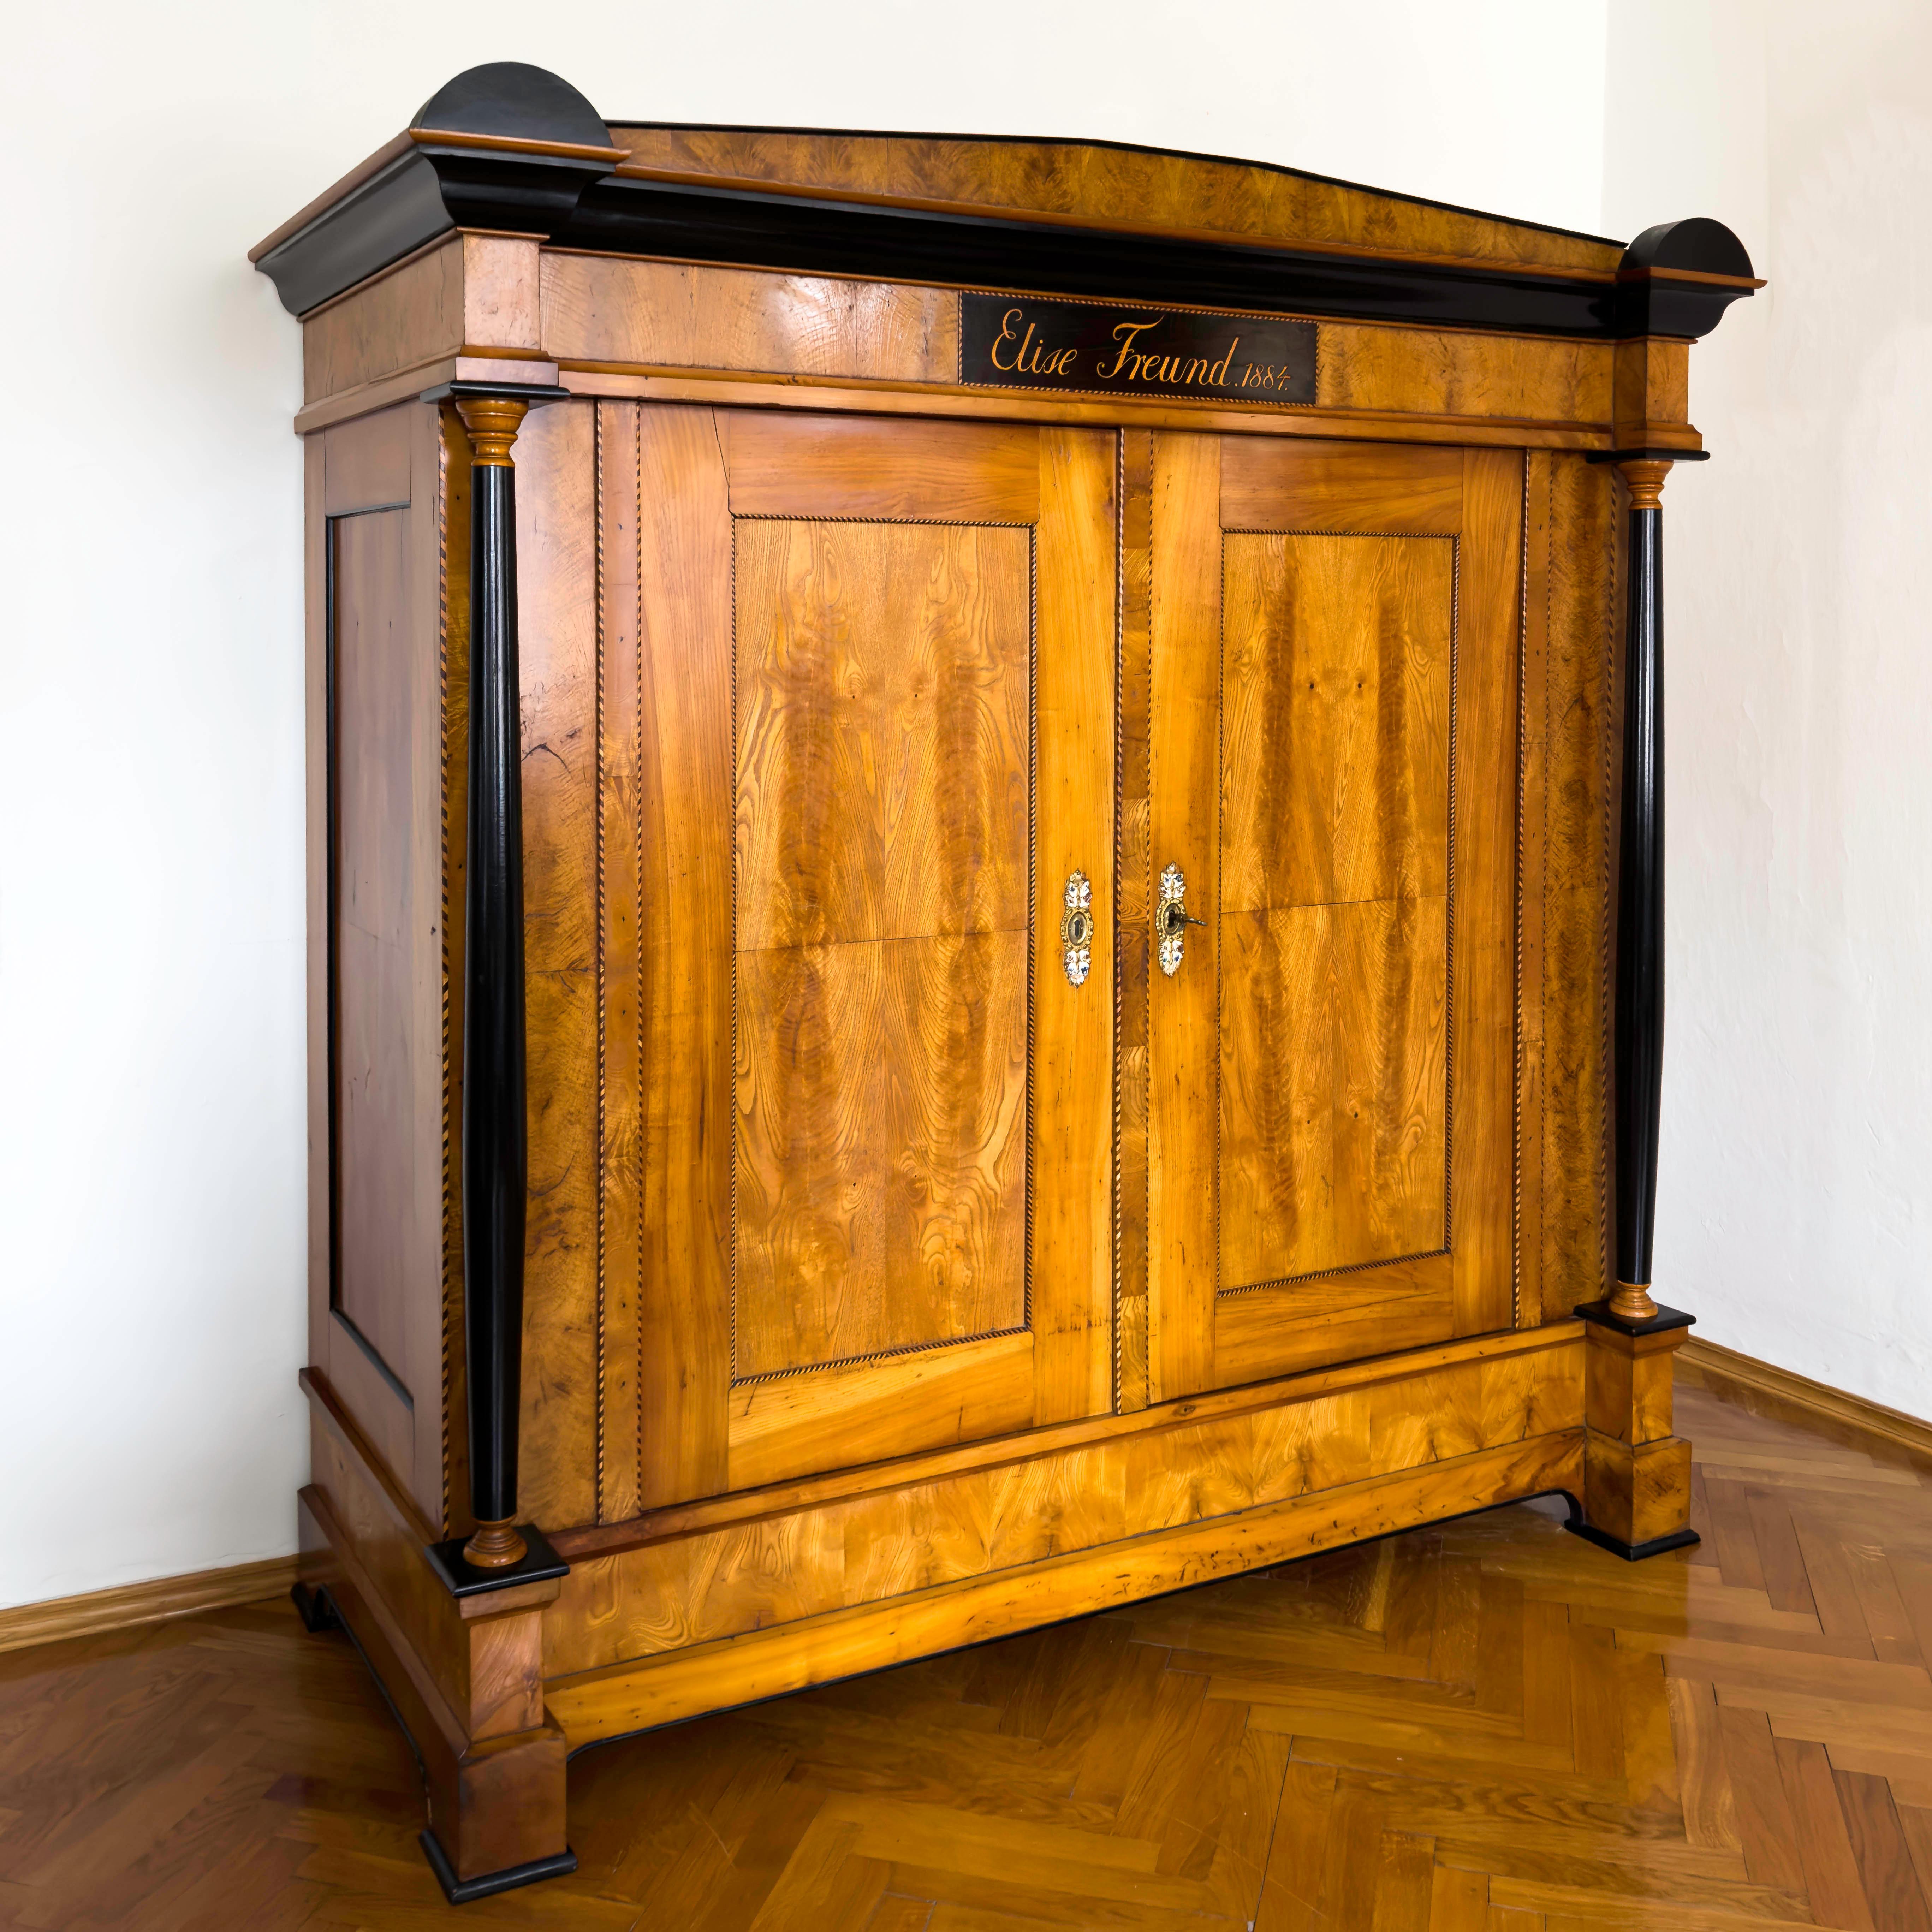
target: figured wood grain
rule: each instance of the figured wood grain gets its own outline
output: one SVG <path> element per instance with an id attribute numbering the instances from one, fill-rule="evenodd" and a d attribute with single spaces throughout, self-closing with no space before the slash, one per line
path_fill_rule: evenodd
<path id="1" fill-rule="evenodd" d="M 621 1521 L 638 1513 L 642 1413 L 639 1384 L 646 1166 L 644 1126 L 649 1079 L 643 1059 L 644 894 L 638 515 L 641 507 L 639 411 L 634 405 L 596 405 L 597 519 L 599 1054 L 598 1082 L 598 1513 L 600 1522 Z"/>
<path id="2" fill-rule="evenodd" d="M 740 1380 L 1017 1329 L 1026 1323 L 1028 1086 L 1026 938 L 1010 931 L 814 944 L 739 954 L 735 1372 Z"/>
<path id="3" fill-rule="evenodd" d="M 860 1465 L 953 1442 L 995 1436 L 1027 1426 L 1035 1410 L 1035 1337 L 1014 1332 L 840 1369 L 739 1383 L 730 1393 L 728 1428 L 730 1486 L 735 1490 L 755 1487 L 826 1461 L 827 1442 L 836 1443 L 838 1461 Z"/>
<path id="4" fill-rule="evenodd" d="M 1031 544 L 1024 529 L 788 520 L 742 522 L 736 536 L 737 944 L 742 951 L 1024 929 L 1027 910 L 1030 759 Z"/>
<path id="5" fill-rule="evenodd" d="M 1622 256 L 1619 244 L 1430 204 L 1272 166 L 1078 142 L 611 124 L 612 142 L 629 151 L 628 167 L 676 176 L 908 200 L 917 205 L 1067 218 L 1095 225 L 1491 262 L 1514 262 L 1608 274 Z"/>
<path id="6" fill-rule="evenodd" d="M 772 520 L 741 526 L 737 540 L 737 1144 L 734 1373 L 743 1378 L 1019 1328 L 1025 1320 L 1027 1216 L 1030 543 L 1021 530 Z"/>
<path id="7" fill-rule="evenodd" d="M 1186 1522 L 1140 1538 L 1124 1551 L 1075 1552 L 914 1593 L 890 1605 L 820 1613 L 778 1634 L 755 1633 L 676 1649 L 651 1666 L 547 1677 L 546 1701 L 574 1745 L 849 1675 L 862 1657 L 867 1668 L 1026 1629 L 1073 1612 L 1159 1594 L 1516 1496 L 1534 1493 L 1576 1480 L 1580 1453 L 1574 1433 L 1559 1433 L 1504 1444 L 1416 1469 L 1365 1478 L 1354 1484 L 1255 1504 L 1232 1520 Z"/>
<path id="8" fill-rule="evenodd" d="M 1220 1274 L 1222 1289 L 1439 1248 L 1446 1235 L 1449 734 L 1454 575 L 1453 546 L 1438 539 L 1229 534 L 1223 541 Z M 1426 464 L 1413 488 L 1386 457 L 1355 472 L 1317 451 L 1310 478 L 1274 508 L 1250 480 L 1235 514 L 1272 522 L 1308 517 L 1334 472 L 1347 478 L 1336 518 L 1351 520 L 1381 494 L 1440 490 L 1440 460 Z M 1274 474 L 1294 482 L 1301 451 L 1275 449 Z"/>
<path id="9" fill-rule="evenodd" d="M 1543 1318 L 1552 1318 L 1604 1293 L 1609 1278 L 1609 999 L 1611 676 L 1616 532 L 1615 487 L 1604 467 L 1562 457 L 1550 458 L 1545 716 L 1544 917 Z"/>
<path id="10" fill-rule="evenodd" d="M 469 233 L 437 240 L 303 317 L 304 396 L 308 403 L 341 395 L 400 372 L 414 371 L 443 358 L 464 355 L 499 361 L 539 357 L 538 245 L 534 238 Z"/>
<path id="11" fill-rule="evenodd" d="M 1505 1331 L 1375 1356 L 1187 1398 L 1149 1412 L 1088 1418 L 1030 1432 L 1025 1447 L 1029 1455 L 1048 1454 L 1123 1438 L 1179 1419 L 1209 1420 L 1262 1411 L 1476 1362 L 1486 1362 L 1582 1343 L 1586 1324 L 1575 1320 L 1523 1331 Z M 653 1510 L 627 1523 L 558 1532 L 554 1545 L 568 1560 L 636 1547 L 670 1536 L 723 1527 L 798 1508 L 868 1492 L 879 1486 L 877 1467 L 860 1465 L 788 1478 L 751 1492 L 734 1492 Z M 1012 1460 L 1012 1444 L 994 1438 L 903 1455 L 892 1465 L 892 1482 L 907 1486 L 1006 1464 Z"/>
<path id="12" fill-rule="evenodd" d="M 1516 932 L 1516 833 L 1523 459 L 1516 452 L 1466 452 L 1464 535 L 1459 556 L 1452 1018 L 1451 1246 L 1455 1260 L 1456 1333 L 1472 1334 L 1510 1325 L 1514 1317 L 1514 974 Z"/>
<path id="13" fill-rule="evenodd" d="M 542 266 L 543 338 L 548 353 L 563 361 L 600 364 L 751 369 L 805 376 L 952 382 L 958 374 L 958 299 L 949 292 L 918 286 L 545 251 Z"/>
<path id="14" fill-rule="evenodd" d="M 1582 1417 L 1581 1337 L 1505 1356 L 1402 1368 L 1365 1387 L 1284 1390 L 1275 1402 L 1198 1417 L 1186 1405 L 1148 1414 L 1150 1426 L 1063 1444 L 1034 1455 L 890 1479 L 858 1492 L 802 1496 L 751 1517 L 680 1529 L 603 1552 L 576 1545 L 559 1616 L 547 1622 L 547 1679 L 1005 1570 L 1018 1571 L 1066 1551 L 1107 1550 L 1130 1570 L 1138 1562 L 1132 1540 L 1498 1445 L 1534 1440 L 1570 1444 Z M 916 1404 L 897 1403 L 879 1364 L 839 1378 L 785 1378 L 734 1393 L 734 1482 L 739 1482 L 739 1443 L 776 1474 L 796 1454 L 778 1442 L 783 1430 L 812 1431 L 814 1402 L 848 1417 L 862 1450 L 891 1454 L 892 1437 Z M 966 1412 L 960 1433 L 982 1418 L 1027 1340 L 907 1358 L 906 1372 L 924 1377 L 935 1406 L 950 1400 Z M 768 1430 L 768 1458 L 756 1438 Z"/>
<path id="15" fill-rule="evenodd" d="M 414 368 L 440 355 L 454 355 L 463 341 L 463 241 L 452 235 L 309 315 L 302 325 L 304 401 L 335 395 L 392 371 Z"/>
<path id="16" fill-rule="evenodd" d="M 1036 1390 L 1034 1422 L 1044 1424 L 1102 1412 L 1112 1406 L 1114 1112 L 1108 1065 L 1112 1048 L 1115 664 L 1118 575 L 1115 439 L 1099 430 L 1066 429 L 1039 432 L 1039 520 L 1035 537 L 1037 585 L 1031 1090 L 1034 1126 L 1030 1302 Z M 1088 877 L 1093 917 L 1088 977 L 1077 987 L 1066 976 L 1060 926 L 1066 884 L 1076 870 Z"/>
<path id="17" fill-rule="evenodd" d="M 1456 547 L 1442 539 L 1236 533 L 1232 526 L 1223 545 L 1222 743 L 1220 793 L 1223 914 L 1447 894 L 1452 647 L 1455 626 Z M 1250 516 L 1265 507 L 1250 500 L 1241 507 Z M 1275 452 L 1282 467 L 1300 451 Z M 1360 496 L 1377 478 L 1358 478 Z"/>
<path id="18" fill-rule="evenodd" d="M 1461 529 L 1463 476 L 1461 452 L 1451 448 L 1365 449 L 1359 444 L 1243 439 L 1229 441 L 1224 450 L 1221 495 L 1221 520 L 1227 530 L 1369 530 L 1386 533 L 1454 535 Z"/>
<path id="19" fill-rule="evenodd" d="M 1611 418 L 1614 350 L 1612 344 L 1324 322 L 1317 399 L 1322 407 L 1359 412 L 1366 416 L 1386 414 L 1528 423 L 1550 422 L 1607 426 Z"/>
<path id="20" fill-rule="evenodd" d="M 597 710 L 596 404 L 575 402 L 530 412 L 516 441 L 523 806 L 529 1151 L 519 1510 L 525 1519 L 559 1526 L 597 1520 L 598 1330 L 598 848 L 600 811 Z"/>
<path id="21" fill-rule="evenodd" d="M 1150 930 L 1154 891 L 1150 832 L 1150 755 L 1152 436 L 1130 429 L 1119 433 L 1119 576 L 1115 923 L 1116 1024 L 1114 1042 L 1115 1130 L 1116 1406 L 1124 1414 L 1143 1409 L 1149 1400 L 1148 1210 L 1149 1006 L 1154 964 Z"/>
<path id="22" fill-rule="evenodd" d="M 1214 1332 L 1216 1380 L 1224 1386 L 1234 1386 L 1333 1360 L 1358 1359 L 1382 1352 L 1421 1347 L 1452 1332 L 1452 1264 L 1448 1256 L 1436 1252 L 1384 1266 L 1280 1282 L 1226 1295 L 1216 1304 Z"/>
<path id="23" fill-rule="evenodd" d="M 724 418 L 728 437 L 731 508 L 734 515 L 890 519 L 962 524 L 1031 524 L 1040 514 L 1039 432 L 1025 427 L 992 428 L 936 420 L 904 422 L 831 415 L 788 419 L 758 410 L 743 410 Z"/>
<path id="24" fill-rule="evenodd" d="M 730 1203 L 734 1171 L 731 914 L 734 779 L 732 744 L 732 530 L 720 434 L 710 411 L 649 405 L 637 408 L 639 786 L 642 838 L 640 1061 L 650 1072 L 642 1114 L 643 1262 L 639 1284 L 640 1508 L 718 1493 L 728 1484 L 726 1390 L 730 1375 Z"/>
<path id="25" fill-rule="evenodd" d="M 1430 1252 L 1444 1245 L 1447 1150 L 1447 900 L 1432 898 L 1362 902 L 1222 915 L 1220 1277 L 1223 1292 L 1254 1284 Z"/>
<path id="26" fill-rule="evenodd" d="M 1519 1325 L 1534 1325 L 1543 1319 L 1544 1114 L 1547 1071 L 1544 999 L 1548 763 L 1548 656 L 1550 610 L 1551 464 L 1544 452 L 1525 452 L 1524 514 L 1517 805 L 1516 1051 L 1514 1196 L 1515 1319 Z"/>
<path id="27" fill-rule="evenodd" d="M 1221 595 L 1220 496 L 1222 442 L 1215 437 L 1156 435 L 1152 442 L 1150 855 L 1155 872 L 1178 866 L 1188 884 L 1187 910 L 1206 924 L 1186 928 L 1185 958 L 1177 974 L 1149 976 L 1149 1400 L 1168 1400 L 1211 1386 L 1217 1251 L 1216 1148 L 1220 846 L 1213 807 L 1219 781 Z"/>

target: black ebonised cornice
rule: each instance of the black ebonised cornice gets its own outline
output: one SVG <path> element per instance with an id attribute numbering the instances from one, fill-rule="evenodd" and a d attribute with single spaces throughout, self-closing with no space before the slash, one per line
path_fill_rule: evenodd
<path id="1" fill-rule="evenodd" d="M 1614 278 L 1210 242 L 809 195 L 620 176 L 622 157 L 591 104 L 554 74 L 519 63 L 496 63 L 462 74 L 424 104 L 408 133 L 370 171 L 255 254 L 290 311 L 302 314 L 442 234 L 465 227 L 513 231 L 590 250 L 885 280 L 910 280 L 1122 300 L 1588 338 L 1702 335 L 1756 285 L 1744 247 L 1724 225 L 1702 217 L 1650 229 L 1629 248 Z"/>

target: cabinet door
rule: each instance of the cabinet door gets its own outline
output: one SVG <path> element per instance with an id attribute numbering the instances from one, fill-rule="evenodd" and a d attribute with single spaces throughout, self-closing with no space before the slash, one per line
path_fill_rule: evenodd
<path id="1" fill-rule="evenodd" d="M 1150 1395 L 1154 1400 L 1510 1325 L 1512 1318 L 1514 824 L 1522 462 L 1508 453 L 1174 435 L 1154 439 L 1152 511 L 1151 860 L 1159 946 L 1162 875 L 1168 874 L 1191 919 L 1149 975 Z"/>
<path id="2" fill-rule="evenodd" d="M 600 412 L 606 664 L 624 662 L 623 627 L 634 630 L 635 686 L 605 702 L 604 733 L 634 733 L 634 812 L 604 830 L 607 868 L 636 829 L 634 1022 L 607 990 L 607 1025 L 636 1025 L 634 1160 L 607 1178 L 607 1223 L 632 1213 L 638 1259 L 635 1314 L 606 1307 L 606 1406 L 636 1397 L 638 1506 L 747 1486 L 1104 1411 L 1111 1400 L 1112 839 L 1115 568 L 1113 439 L 1106 434 L 614 404 Z M 1086 881 L 1084 970 L 1069 975 L 1061 928 L 1070 876 Z"/>

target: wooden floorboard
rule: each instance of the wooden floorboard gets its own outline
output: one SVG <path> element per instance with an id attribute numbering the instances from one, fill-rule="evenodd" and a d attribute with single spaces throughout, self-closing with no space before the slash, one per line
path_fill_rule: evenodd
<path id="1" fill-rule="evenodd" d="M 1562 1532 L 1554 1506 L 1525 1504 L 586 1752 L 570 1768 L 574 1877 L 462 1908 L 466 1924 L 698 1932 L 1763 1932 L 1812 1925 L 1856 1932 L 1932 1932 L 1932 1474 L 1903 1454 L 1868 1454 L 1691 1388 L 1679 1391 L 1680 1426 L 1698 1446 L 1699 1548 L 1630 1567 Z M 0 1924 L 61 1932 L 430 1927 L 452 1920 L 416 1844 L 423 1805 L 416 1762 L 344 1636 L 308 1636 L 286 1603 L 273 1600 L 0 1656 Z"/>

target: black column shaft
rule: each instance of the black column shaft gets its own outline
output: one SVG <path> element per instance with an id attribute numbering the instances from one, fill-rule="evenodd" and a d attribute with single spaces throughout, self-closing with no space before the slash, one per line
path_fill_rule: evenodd
<path id="1" fill-rule="evenodd" d="M 479 1522 L 502 1522 L 516 1515 L 527 1156 L 520 724 L 514 470 L 506 464 L 477 464 L 472 470 L 470 699 L 462 1127 L 463 1218 L 471 1505 Z"/>
<path id="2" fill-rule="evenodd" d="M 1664 788 L 1663 626 L 1660 508 L 1634 505 L 1630 509 L 1614 1036 L 1616 1272 L 1621 1282 L 1647 1286 L 1652 1282 L 1664 1036 Z"/>

